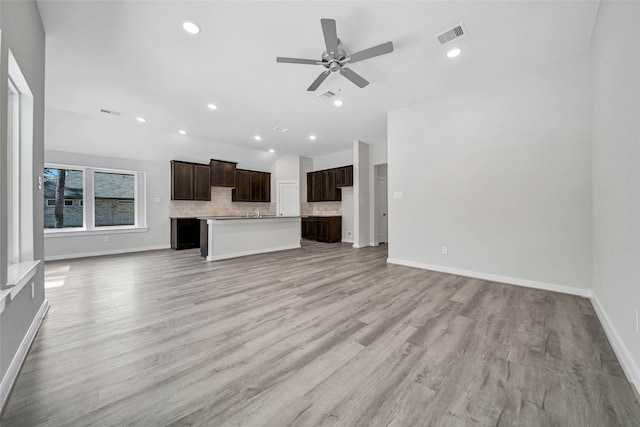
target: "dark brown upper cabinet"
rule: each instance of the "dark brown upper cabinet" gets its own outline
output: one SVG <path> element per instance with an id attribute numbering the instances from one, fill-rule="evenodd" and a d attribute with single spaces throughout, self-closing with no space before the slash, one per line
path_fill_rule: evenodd
<path id="1" fill-rule="evenodd" d="M 210 160 L 211 174 L 211 186 L 228 187 L 236 187 L 236 162 L 231 162 L 212 159 Z"/>
<path id="2" fill-rule="evenodd" d="M 238 169 L 236 171 L 236 187 L 232 191 L 232 201 L 237 202 L 270 202 L 270 173 Z"/>
<path id="3" fill-rule="evenodd" d="M 341 192 L 340 187 L 353 186 L 353 166 L 347 166 L 343 167 L 307 173 L 307 202 L 333 201 L 341 201 Z"/>
<path id="4" fill-rule="evenodd" d="M 247 202 L 251 202 L 251 188 L 250 179 L 251 171 L 236 169 L 236 187 L 232 191 L 232 201 Z"/>
<path id="5" fill-rule="evenodd" d="M 210 201 L 211 197 L 210 176 L 211 170 L 209 165 L 178 161 L 171 161 L 171 200 L 187 200 Z"/>
<path id="6" fill-rule="evenodd" d="M 341 167 L 336 169 L 336 187 L 348 187 L 353 186 L 353 165 Z"/>
<path id="7" fill-rule="evenodd" d="M 194 164 L 194 196 L 193 200 L 202 201 L 211 201 L 211 169 L 209 165 Z"/>

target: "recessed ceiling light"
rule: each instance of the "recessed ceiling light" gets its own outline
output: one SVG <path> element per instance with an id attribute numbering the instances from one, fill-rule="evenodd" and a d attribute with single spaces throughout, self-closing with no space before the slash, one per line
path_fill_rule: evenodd
<path id="1" fill-rule="evenodd" d="M 198 34 L 200 31 L 200 27 L 196 24 L 192 22 L 183 22 L 183 27 L 185 31 L 191 34 Z"/>
<path id="2" fill-rule="evenodd" d="M 273 153 L 276 151 L 273 149 L 269 149 L 269 153 Z"/>
<path id="3" fill-rule="evenodd" d="M 254 135 L 254 139 L 257 141 L 260 141 L 261 140 L 261 136 L 260 135 L 256 135 L 255 137 Z"/>
<path id="4" fill-rule="evenodd" d="M 309 139 L 313 141 L 314 139 L 315 141 L 316 137 L 315 135 L 311 135 L 310 134 Z"/>
<path id="5" fill-rule="evenodd" d="M 218 106 L 215 104 L 211 103 L 207 105 L 208 108 L 212 110 L 214 110 L 218 109 Z"/>
<path id="6" fill-rule="evenodd" d="M 136 120 L 141 123 L 147 122 L 146 121 L 146 119 L 142 117 L 137 117 Z"/>
<path id="7" fill-rule="evenodd" d="M 459 48 L 455 48 L 448 51 L 447 54 L 448 57 L 451 58 L 457 57 L 463 51 Z"/>
<path id="8" fill-rule="evenodd" d="M 186 135 L 187 132 L 184 130 L 179 130 L 178 133 L 182 135 Z"/>
<path id="9" fill-rule="evenodd" d="M 343 101 L 341 100 L 336 100 L 335 102 L 334 100 L 334 105 L 339 107 L 343 105 Z"/>

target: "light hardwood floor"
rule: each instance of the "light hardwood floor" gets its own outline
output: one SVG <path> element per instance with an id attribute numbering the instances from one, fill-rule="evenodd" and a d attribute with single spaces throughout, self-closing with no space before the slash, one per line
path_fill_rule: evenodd
<path id="1" fill-rule="evenodd" d="M 640 408 L 588 299 L 386 264 L 386 246 L 355 250 L 348 245 L 305 242 L 301 249 L 208 263 L 199 258 L 197 250 L 152 252 L 46 263 L 46 277 L 51 307 L 25 363 L 3 417 L 2 426 L 73 425 L 213 425 L 470 426 L 640 426 Z"/>

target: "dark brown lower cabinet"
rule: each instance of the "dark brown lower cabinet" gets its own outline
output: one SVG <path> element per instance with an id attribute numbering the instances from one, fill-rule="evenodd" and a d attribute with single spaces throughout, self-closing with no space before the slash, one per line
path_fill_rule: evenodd
<path id="1" fill-rule="evenodd" d="M 301 221 L 302 226 L 301 233 L 302 238 L 311 240 L 315 239 L 315 217 L 304 217 Z"/>
<path id="2" fill-rule="evenodd" d="M 302 218 L 302 228 L 301 232 L 302 238 L 330 243 L 340 242 L 342 237 L 341 223 L 343 219 L 339 216 L 311 216 Z"/>
<path id="3" fill-rule="evenodd" d="M 182 249 L 198 248 L 200 245 L 200 224 L 198 218 L 171 218 L 171 248 L 179 250 Z"/>
<path id="4" fill-rule="evenodd" d="M 206 258 L 208 255 L 208 227 L 207 220 L 200 220 L 200 242 L 201 256 Z"/>

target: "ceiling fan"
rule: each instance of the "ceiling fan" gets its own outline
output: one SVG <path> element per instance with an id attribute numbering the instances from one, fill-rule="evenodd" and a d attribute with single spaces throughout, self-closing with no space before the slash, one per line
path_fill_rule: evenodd
<path id="1" fill-rule="evenodd" d="M 340 74 L 361 88 L 366 86 L 370 83 L 361 76 L 346 66 L 365 59 L 389 53 L 393 51 L 393 44 L 391 41 L 348 55 L 342 47 L 340 39 L 337 37 L 336 22 L 334 19 L 320 19 L 325 41 L 326 51 L 323 52 L 321 60 L 303 59 L 297 58 L 279 57 L 275 58 L 278 63 L 288 63 L 314 65 L 320 65 L 326 68 L 311 85 L 307 90 L 310 91 L 315 91 L 331 73 L 339 71 Z"/>

